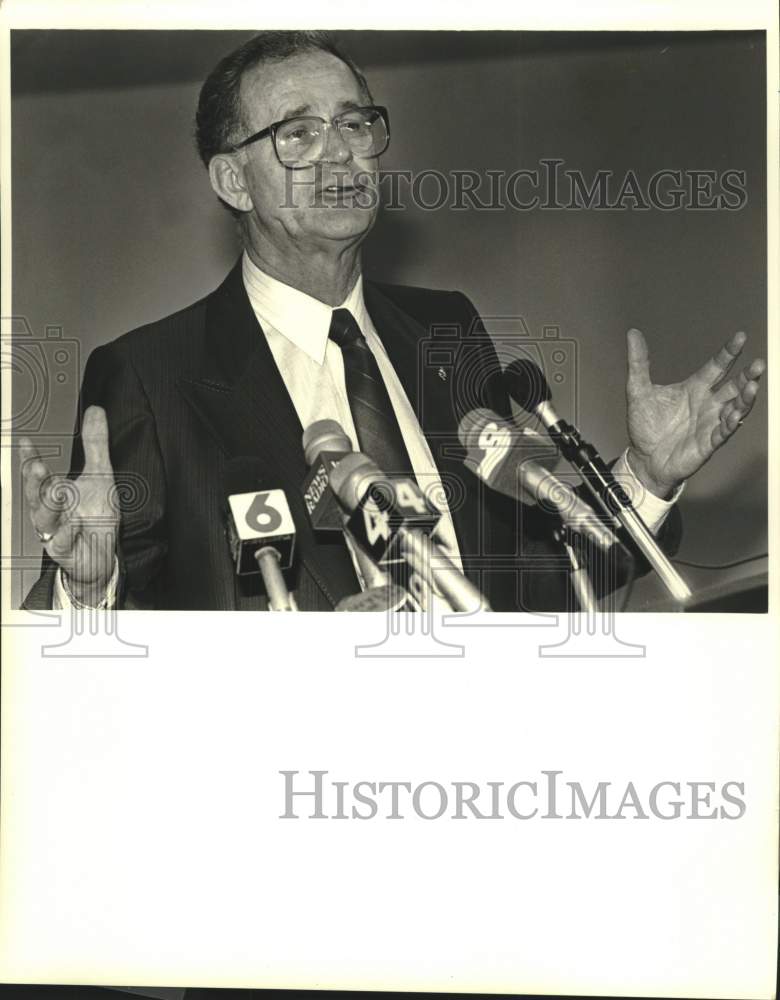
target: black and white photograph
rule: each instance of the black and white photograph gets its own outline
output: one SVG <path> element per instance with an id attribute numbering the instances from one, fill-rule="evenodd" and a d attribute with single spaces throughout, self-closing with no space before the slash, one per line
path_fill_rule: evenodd
<path id="1" fill-rule="evenodd" d="M 776 995 L 779 645 L 776 584 L 777 470 L 769 458 L 777 412 L 769 390 L 777 362 L 778 46 L 776 13 L 760 0 L 727 10 L 658 4 L 540 5 L 503 14 L 442 4 L 387 10 L 267 10 L 238 4 L 76 5 L 69 12 L 8 0 L 0 12 L 2 260 L 2 728 L 0 732 L 0 991 L 9 998 L 147 996 L 170 1000 L 234 1000 L 293 991 L 363 994 L 768 998 Z"/>
<path id="2" fill-rule="evenodd" d="M 76 606 L 195 610 L 418 608 L 437 598 L 453 611 L 766 611 L 767 601 L 766 220 L 765 38 L 763 32 L 220 32 L 20 30 L 11 34 L 13 242 L 13 429 L 19 441 L 14 534 L 20 557 L 13 597 L 30 610 Z M 344 455 L 352 456 L 336 477 L 337 497 L 328 475 Z"/>

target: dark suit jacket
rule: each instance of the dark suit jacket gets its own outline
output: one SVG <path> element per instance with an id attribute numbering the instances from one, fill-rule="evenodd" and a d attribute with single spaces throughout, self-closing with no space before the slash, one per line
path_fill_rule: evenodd
<path id="1" fill-rule="evenodd" d="M 359 587 L 342 538 L 314 536 L 299 489 L 306 474 L 298 416 L 246 295 L 239 261 L 218 289 L 189 307 L 94 350 L 86 364 L 79 411 L 94 403 L 104 407 L 108 417 L 111 457 L 122 500 L 119 606 L 179 609 L 256 609 L 266 607 L 259 577 L 236 577 L 225 537 L 226 496 L 238 491 L 230 478 L 237 463 L 250 462 L 264 481 L 245 484 L 244 490 L 280 488 L 286 492 L 296 526 L 296 563 L 289 580 L 302 610 L 328 610 Z M 464 412 L 483 404 L 504 415 L 509 412 L 508 398 L 489 376 L 500 368 L 496 353 L 473 306 L 462 294 L 364 282 L 365 304 L 420 422 L 451 498 L 450 504 L 465 571 L 486 594 L 495 610 L 564 609 L 570 605 L 565 562 L 551 537 L 551 520 L 535 508 L 519 505 L 487 490 L 464 466 L 456 428 Z M 45 558 L 42 575 L 24 602 L 27 608 L 51 608 L 55 567 Z M 83 448 L 76 435 L 70 475 L 77 476 L 83 465 Z M 666 547 L 675 546 L 680 524 L 676 514 L 665 527 Z"/>

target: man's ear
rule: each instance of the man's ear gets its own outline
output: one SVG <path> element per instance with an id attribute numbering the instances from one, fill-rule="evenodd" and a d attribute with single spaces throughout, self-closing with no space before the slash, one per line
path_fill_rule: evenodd
<path id="1" fill-rule="evenodd" d="M 211 185 L 217 196 L 233 208 L 242 212 L 248 212 L 252 210 L 253 204 L 244 181 L 243 169 L 233 154 L 217 154 L 210 160 L 208 169 Z"/>

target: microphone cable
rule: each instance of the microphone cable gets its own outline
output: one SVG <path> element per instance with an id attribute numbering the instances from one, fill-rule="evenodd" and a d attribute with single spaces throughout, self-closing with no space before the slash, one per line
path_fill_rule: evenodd
<path id="1" fill-rule="evenodd" d="M 761 553 L 733 561 L 720 564 L 704 564 L 675 558 L 671 561 L 677 564 L 688 567 L 708 570 L 712 570 L 733 568 L 764 558 L 768 558 L 768 552 Z"/>

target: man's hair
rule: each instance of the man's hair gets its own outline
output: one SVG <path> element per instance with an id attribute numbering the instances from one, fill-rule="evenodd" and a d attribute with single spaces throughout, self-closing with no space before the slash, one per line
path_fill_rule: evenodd
<path id="1" fill-rule="evenodd" d="M 200 157 L 206 167 L 215 154 L 230 151 L 233 143 L 241 139 L 240 132 L 243 126 L 240 91 L 243 73 L 261 63 L 277 62 L 301 53 L 314 50 L 327 52 L 344 62 L 354 74 L 360 88 L 369 102 L 372 98 L 364 76 L 350 58 L 339 49 L 327 33 L 315 31 L 267 31 L 258 34 L 222 59 L 210 74 L 201 88 L 195 120 L 195 138 Z"/>

